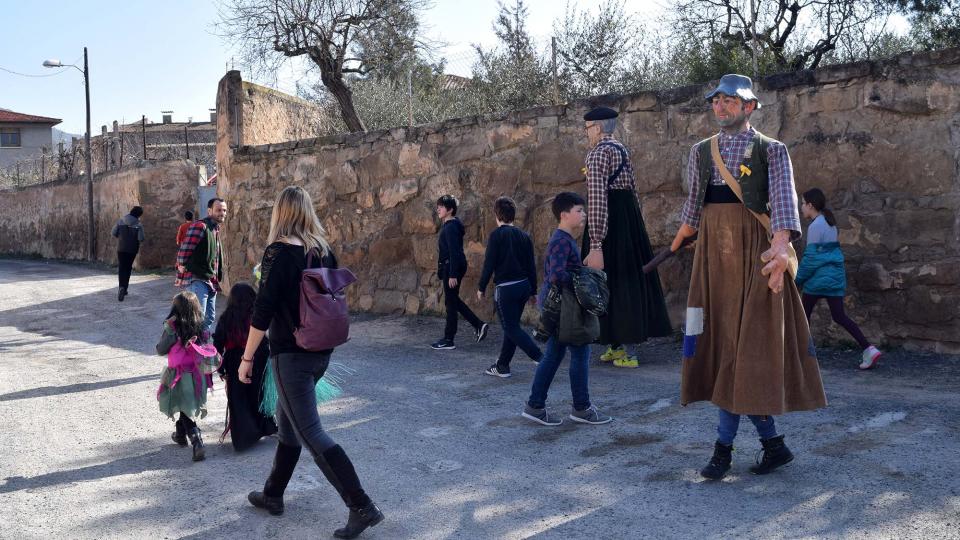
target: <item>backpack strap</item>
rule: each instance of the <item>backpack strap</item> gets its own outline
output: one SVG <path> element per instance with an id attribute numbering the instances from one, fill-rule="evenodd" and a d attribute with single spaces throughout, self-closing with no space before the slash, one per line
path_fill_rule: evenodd
<path id="1" fill-rule="evenodd" d="M 612 142 L 605 142 L 598 145 L 599 146 L 606 146 L 615 148 L 620 154 L 621 158 L 621 162 L 617 169 L 608 177 L 607 182 L 608 187 L 622 172 L 628 159 L 625 150 L 619 145 Z"/>

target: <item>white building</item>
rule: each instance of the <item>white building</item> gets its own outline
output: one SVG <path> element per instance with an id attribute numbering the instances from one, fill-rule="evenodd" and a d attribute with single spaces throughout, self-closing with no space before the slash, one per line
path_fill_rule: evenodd
<path id="1" fill-rule="evenodd" d="M 60 123 L 60 119 L 20 113 L 0 108 L 0 168 L 11 165 L 18 161 L 37 157 L 43 153 L 52 151 L 52 127 Z"/>

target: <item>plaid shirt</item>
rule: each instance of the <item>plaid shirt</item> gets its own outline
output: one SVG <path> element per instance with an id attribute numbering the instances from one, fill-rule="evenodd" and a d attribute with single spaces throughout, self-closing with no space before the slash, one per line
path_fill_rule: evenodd
<path id="1" fill-rule="evenodd" d="M 800 238 L 801 230 L 798 208 L 798 201 L 793 176 L 792 166 L 786 146 L 778 141 L 772 141 L 768 148 L 769 201 L 772 232 L 791 230 L 791 241 Z M 702 206 L 699 202 L 699 174 L 700 166 L 698 144 L 693 145 L 689 155 L 687 169 L 687 176 L 689 187 L 689 195 L 682 209 L 681 216 L 682 222 L 694 228 L 699 229 Z M 721 131 L 719 135 L 719 145 L 721 156 L 734 178 L 739 178 L 741 174 L 740 168 L 747 148 L 751 143 L 756 132 L 751 126 L 748 130 L 732 135 Z M 726 185 L 714 164 L 709 184 L 714 185 Z"/>
<path id="2" fill-rule="evenodd" d="M 187 270 L 182 271 L 178 270 L 180 266 L 185 266 L 197 246 L 204 235 L 206 230 L 212 230 L 217 246 L 220 246 L 219 231 L 219 226 L 208 228 L 206 220 L 200 220 L 191 223 L 178 250 L 177 257 L 177 263 L 178 267 L 175 285 L 181 287 L 189 285 L 193 280 L 192 273 Z M 220 261 L 218 256 L 213 262 L 214 274 L 206 283 L 215 291 L 221 291 L 219 283 L 216 277 L 219 273 L 219 267 Z"/>
<path id="3" fill-rule="evenodd" d="M 604 135 L 598 144 L 587 155 L 585 163 L 588 198 L 588 222 L 590 241 L 590 250 L 600 250 L 607 233 L 608 217 L 608 202 L 607 191 L 611 189 L 623 190 L 627 189 L 632 190 L 637 198 L 638 208 L 640 203 L 636 188 L 634 172 L 629 156 L 629 152 L 624 145 L 609 135 Z M 608 179 L 620 165 L 622 160 L 621 153 L 609 145 L 603 143 L 611 143 L 623 149 L 628 161 L 618 177 L 608 184 Z"/>
<path id="4" fill-rule="evenodd" d="M 572 282 L 572 276 L 568 270 L 582 266 L 579 249 L 575 239 L 567 232 L 558 228 L 553 233 L 548 243 L 544 259 L 544 283 L 538 296 L 539 305 L 542 306 L 551 285 L 557 285 L 568 284 Z"/>

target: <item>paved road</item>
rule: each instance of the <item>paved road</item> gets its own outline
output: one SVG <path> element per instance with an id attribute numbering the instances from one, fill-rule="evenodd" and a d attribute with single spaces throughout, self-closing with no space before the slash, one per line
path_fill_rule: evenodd
<path id="1" fill-rule="evenodd" d="M 499 380 L 479 374 L 497 353 L 498 329 L 485 343 L 437 353 L 425 346 L 441 329 L 442 321 L 429 318 L 365 317 L 354 324 L 354 339 L 334 357 L 357 371 L 346 383 L 346 395 L 320 408 L 326 427 L 354 459 L 367 488 L 388 518 L 364 537 L 373 539 L 508 538 L 960 538 L 960 419 L 958 359 L 901 352 L 888 355 L 879 370 L 867 373 L 855 372 L 856 352 L 824 351 L 821 361 L 831 407 L 778 419 L 797 458 L 787 469 L 763 478 L 745 473 L 759 445 L 747 421 L 738 442 L 733 473 L 720 483 L 703 483 L 696 473 L 712 452 L 715 411 L 710 405 L 678 406 L 677 345 L 669 342 L 645 345 L 643 367 L 632 372 L 597 366 L 590 374 L 593 400 L 617 419 L 607 426 L 533 427 L 517 416 L 532 378 L 533 364 L 518 358 L 513 379 Z M 327 538 L 346 516 L 341 501 L 310 460 L 303 458 L 288 491 L 286 514 L 277 519 L 248 507 L 244 494 L 260 486 L 270 466 L 273 438 L 242 454 L 216 442 L 226 406 L 221 390 L 210 398 L 211 415 L 200 422 L 210 446 L 207 461 L 196 464 L 168 438 L 173 425 L 158 412 L 154 392 L 164 359 L 150 354 L 173 290 L 171 276 L 137 275 L 125 303 L 115 301 L 115 277 L 102 269 L 35 261 L 0 260 L 0 417 L 6 422 L 0 453 L 0 538 Z M 553 407 L 569 407 L 568 379 L 562 371 L 549 398 Z"/>

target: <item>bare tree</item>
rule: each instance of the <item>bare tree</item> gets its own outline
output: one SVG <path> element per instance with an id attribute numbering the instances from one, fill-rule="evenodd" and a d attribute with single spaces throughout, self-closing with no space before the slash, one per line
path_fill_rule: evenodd
<path id="1" fill-rule="evenodd" d="M 679 32 L 691 32 L 699 38 L 715 43 L 721 43 L 729 48 L 751 52 L 754 45 L 773 57 L 778 68 L 793 70 L 818 67 L 828 54 L 836 48 L 840 39 L 851 32 L 861 31 L 864 26 L 885 18 L 891 13 L 891 6 L 881 1 L 869 0 L 729 0 L 682 0 L 673 7 L 673 18 Z"/>
<path id="2" fill-rule="evenodd" d="M 380 71 L 385 73 L 403 57 L 415 54 L 417 48 L 418 14 L 427 4 L 427 0 L 222 0 L 220 12 L 220 27 L 225 37 L 238 45 L 244 53 L 247 64 L 274 71 L 286 58 L 306 56 L 319 70 L 322 84 L 336 99 L 344 122 L 350 131 L 366 131 L 365 127 L 354 106 L 351 90 L 344 78 L 349 75 L 366 76 Z"/>

